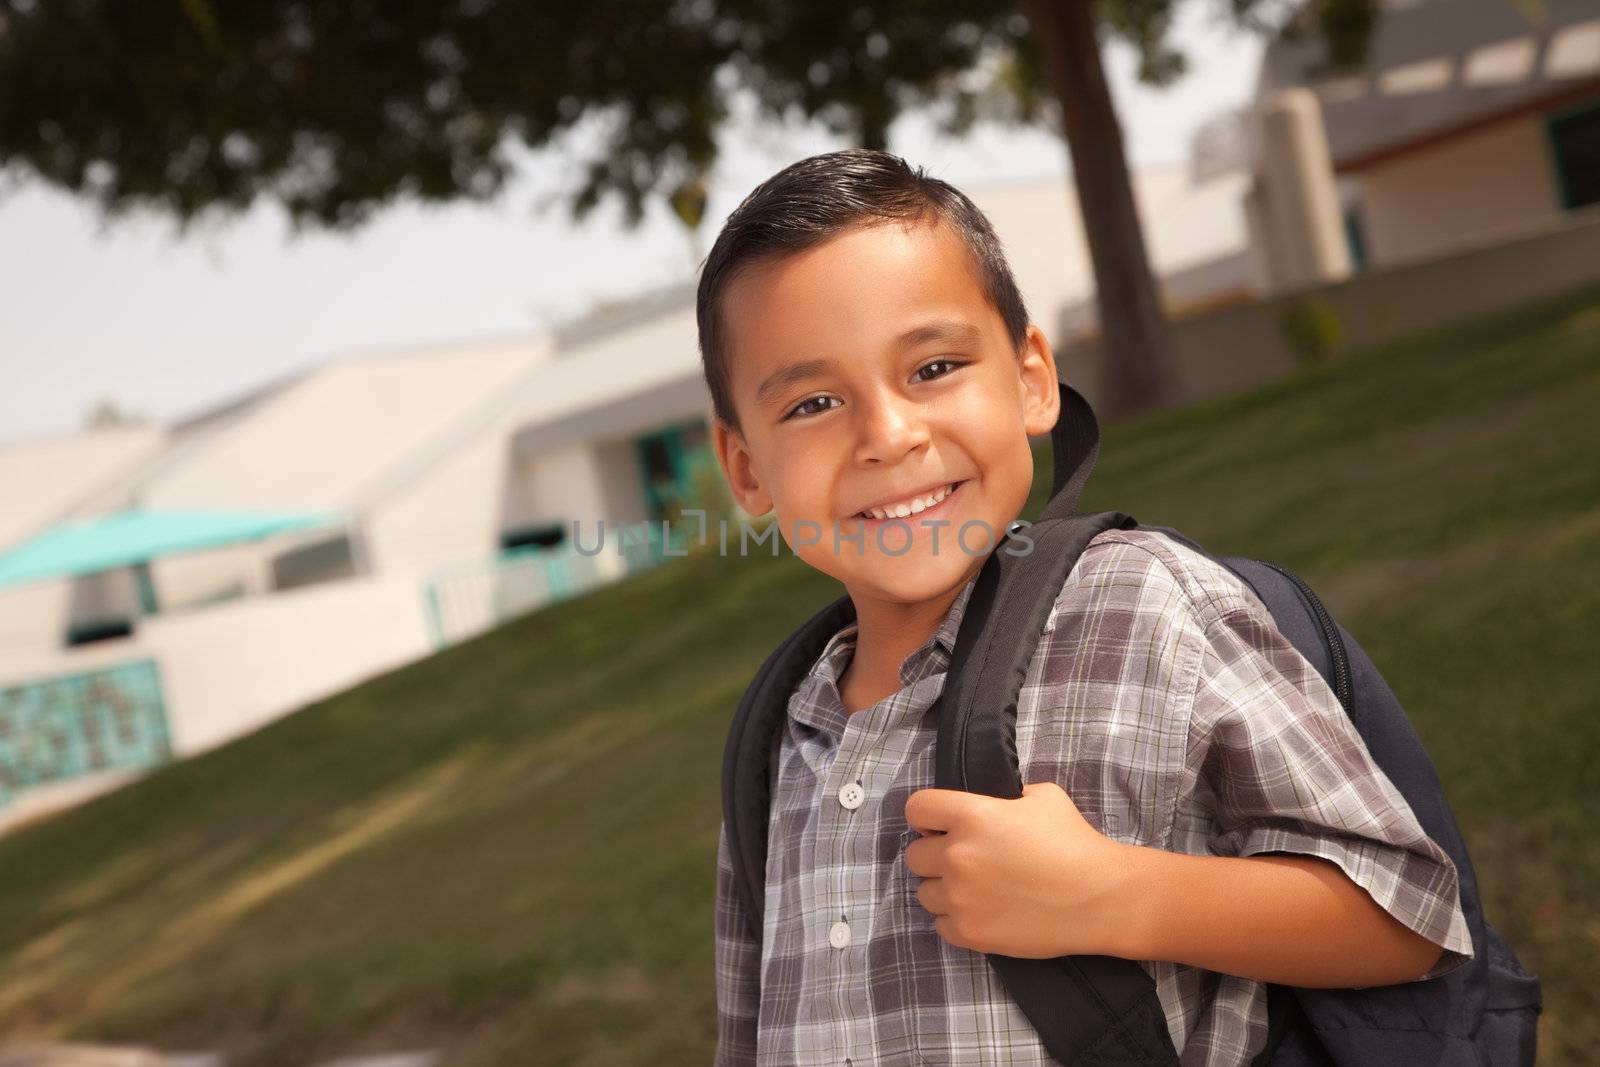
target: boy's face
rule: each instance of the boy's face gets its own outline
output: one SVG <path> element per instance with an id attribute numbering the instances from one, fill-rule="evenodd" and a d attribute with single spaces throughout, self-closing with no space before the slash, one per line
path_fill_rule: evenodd
<path id="1" fill-rule="evenodd" d="M 722 313 L 730 366 L 730 384 L 742 433 L 713 420 L 714 445 L 737 503 L 752 516 L 774 510 L 780 533 L 803 560 L 842 582 L 853 596 L 903 603 L 931 600 L 970 578 L 1025 504 L 1034 474 L 1028 438 L 1054 426 L 1060 404 L 1053 355 L 1039 328 L 1030 324 L 1020 356 L 1012 347 L 1000 315 L 984 294 L 971 253 L 953 228 L 941 221 L 857 226 L 809 250 L 746 266 L 724 291 Z M 892 521 L 862 518 L 864 509 L 945 491 L 957 487 L 936 507 Z"/>

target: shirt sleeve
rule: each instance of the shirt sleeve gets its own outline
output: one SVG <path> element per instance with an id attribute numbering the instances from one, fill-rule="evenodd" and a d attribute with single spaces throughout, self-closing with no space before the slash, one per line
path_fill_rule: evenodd
<path id="1" fill-rule="evenodd" d="M 1209 793 L 1214 803 L 1211 849 L 1217 855 L 1246 856 L 1269 852 L 1297 852 L 1330 860 L 1399 922 L 1443 948 L 1440 959 L 1415 981 L 1436 977 L 1463 965 L 1472 955 L 1470 934 L 1459 901 L 1458 873 L 1451 858 L 1424 832 L 1405 799 L 1371 757 L 1369 749 L 1324 679 L 1256 604 L 1227 609 L 1207 626 L 1189 735 L 1189 766 L 1198 767 L 1198 791 Z"/>
<path id="2" fill-rule="evenodd" d="M 718 1025 L 715 1067 L 753 1064 L 756 1060 L 761 946 L 749 930 L 749 913 L 735 887 L 734 874 L 724 825 L 719 833 L 715 918 L 715 973 Z"/>

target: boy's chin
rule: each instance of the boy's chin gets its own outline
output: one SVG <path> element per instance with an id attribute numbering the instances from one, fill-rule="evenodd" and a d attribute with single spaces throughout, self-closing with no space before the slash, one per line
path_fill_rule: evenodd
<path id="1" fill-rule="evenodd" d="M 877 600 L 905 604 L 923 603 L 959 589 L 981 564 L 981 559 L 959 551 L 948 553 L 911 552 L 899 557 L 876 555 L 870 550 L 862 555 L 812 561 L 813 565 L 828 571 L 845 585 L 852 597 L 866 596 Z"/>

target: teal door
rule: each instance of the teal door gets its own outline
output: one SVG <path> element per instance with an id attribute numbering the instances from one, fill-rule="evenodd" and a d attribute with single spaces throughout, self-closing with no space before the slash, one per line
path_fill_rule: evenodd
<path id="1" fill-rule="evenodd" d="M 671 532 L 669 543 L 676 547 L 699 528 L 698 522 L 680 522 L 684 509 L 709 507 L 714 503 L 710 498 L 720 483 L 720 471 L 712 449 L 707 424 L 702 418 L 669 426 L 638 438 L 636 444 L 645 491 L 647 512 L 652 522 L 667 521 Z"/>

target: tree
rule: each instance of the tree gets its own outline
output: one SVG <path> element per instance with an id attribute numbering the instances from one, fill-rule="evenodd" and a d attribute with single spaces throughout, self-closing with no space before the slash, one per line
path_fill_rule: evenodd
<path id="1" fill-rule="evenodd" d="M 229 5 L 205 0 L 0 0 L 0 165 L 81 194 L 110 215 L 150 207 L 187 222 L 206 210 L 238 211 L 262 199 L 280 202 L 297 224 L 351 229 L 396 198 L 485 199 L 497 195 L 512 170 L 508 148 L 556 145 L 583 116 L 599 114 L 608 125 L 607 142 L 566 197 L 580 219 L 607 195 L 621 199 L 627 224 L 636 226 L 650 197 L 664 198 L 691 228 L 700 223 L 729 91 L 744 86 L 770 117 L 807 116 L 863 146 L 884 149 L 893 118 L 910 107 L 931 106 L 947 132 L 960 134 L 981 118 L 1022 124 L 1049 121 L 1052 100 L 1071 155 L 1096 280 L 1100 322 L 1110 358 L 1107 407 L 1120 412 L 1171 399 L 1177 379 L 1099 54 L 1103 37 L 1115 34 L 1139 49 L 1142 79 L 1160 85 L 1180 76 L 1185 62 L 1167 39 L 1177 0 L 945 0 L 587 0 L 583 4 L 453 0 L 384 5 L 372 0 L 267 0 Z M 1243 24 L 1321 34 L 1335 67 L 1361 57 L 1379 0 L 1191 0 L 1225 4 Z"/>

